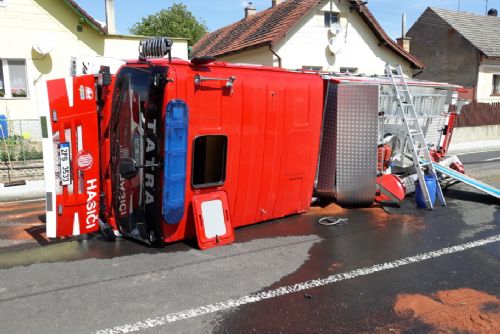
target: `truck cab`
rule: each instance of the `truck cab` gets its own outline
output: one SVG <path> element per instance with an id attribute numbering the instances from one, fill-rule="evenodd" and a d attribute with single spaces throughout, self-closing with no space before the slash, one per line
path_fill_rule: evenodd
<path id="1" fill-rule="evenodd" d="M 44 140 L 47 188 L 47 237 L 65 237 L 95 232 L 100 229 L 151 245 L 156 245 L 196 237 L 201 249 L 232 242 L 234 228 L 306 211 L 310 207 L 317 165 L 323 104 L 324 81 L 318 74 L 296 72 L 250 65 L 232 65 L 206 58 L 189 61 L 169 58 L 169 40 L 161 39 L 154 44 L 150 41 L 141 45 L 141 58 L 126 62 L 114 75 L 102 68 L 98 75 L 87 75 L 49 81 L 47 85 L 49 106 L 45 116 L 48 135 Z"/>

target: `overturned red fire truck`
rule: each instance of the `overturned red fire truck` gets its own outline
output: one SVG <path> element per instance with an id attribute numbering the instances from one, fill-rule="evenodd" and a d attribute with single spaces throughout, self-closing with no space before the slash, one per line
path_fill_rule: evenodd
<path id="1" fill-rule="evenodd" d="M 233 228 L 308 211 L 314 192 L 334 196 L 341 205 L 369 205 L 376 199 L 377 175 L 397 173 L 397 169 L 408 172 L 397 179 L 411 178 L 413 165 L 405 155 L 408 147 L 394 108 L 390 79 L 383 77 L 350 77 L 217 62 L 209 58 L 199 58 L 188 61 L 169 58 L 169 40 L 162 39 L 141 43 L 141 58 L 127 62 L 113 75 L 104 66 L 98 74 L 48 81 L 49 108 L 42 120 L 47 191 L 47 237 L 65 237 L 95 232 L 101 229 L 107 236 L 122 235 L 153 245 L 197 237 L 200 249 L 233 242 Z M 410 81 L 408 85 L 421 91 L 422 119 L 433 142 L 435 155 L 444 154 L 451 135 L 453 114 L 447 112 L 457 86 Z M 400 182 L 401 191 L 405 192 L 404 182 Z"/>

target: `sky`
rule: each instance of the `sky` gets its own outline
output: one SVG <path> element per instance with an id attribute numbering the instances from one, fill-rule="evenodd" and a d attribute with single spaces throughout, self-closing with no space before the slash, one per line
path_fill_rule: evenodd
<path id="1" fill-rule="evenodd" d="M 131 26 L 146 16 L 167 8 L 174 3 L 184 3 L 197 19 L 204 21 L 210 32 L 237 21 L 244 17 L 244 9 L 248 2 L 240 0 L 133 0 L 115 0 L 115 10 L 117 29 L 119 34 L 128 34 Z M 482 15 L 486 13 L 486 6 L 500 10 L 500 0 L 377 0 L 368 0 L 368 7 L 388 34 L 394 39 L 401 36 L 401 16 L 404 12 L 407 16 L 407 30 L 414 23 L 427 7 L 434 7 L 453 10 L 465 11 Z M 104 0 L 76 0 L 78 4 L 99 21 L 105 22 Z M 252 0 L 253 4 L 259 11 L 269 8 L 272 0 Z"/>

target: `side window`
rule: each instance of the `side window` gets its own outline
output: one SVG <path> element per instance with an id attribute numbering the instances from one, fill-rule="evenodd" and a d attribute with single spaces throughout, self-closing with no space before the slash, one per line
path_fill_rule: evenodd
<path id="1" fill-rule="evenodd" d="M 28 97 L 28 87 L 26 71 L 26 61 L 17 59 L 0 59 L 0 97 L 11 98 L 24 98 Z"/>
<path id="2" fill-rule="evenodd" d="M 324 12 L 324 23 L 325 27 L 329 27 L 333 24 L 335 24 L 339 22 L 339 13 L 335 12 Z"/>
<path id="3" fill-rule="evenodd" d="M 313 71 L 318 71 L 318 72 L 322 71 L 322 67 L 320 66 L 311 66 L 305 65 L 307 66 L 302 66 L 303 71 L 304 70 Z"/>
<path id="4" fill-rule="evenodd" d="M 11 90 L 12 97 L 27 97 L 27 93 L 28 89 L 27 89 L 26 66 L 26 62 L 23 60 L 8 60 L 9 71 L 9 75 Z"/>
<path id="5" fill-rule="evenodd" d="M 356 74 L 358 73 L 358 69 L 353 67 L 340 67 L 340 73 L 349 74 Z"/>
<path id="6" fill-rule="evenodd" d="M 493 77 L 493 84 L 492 95 L 500 95 L 500 74 L 494 74 Z"/>
<path id="7" fill-rule="evenodd" d="M 192 186 L 195 188 L 200 188 L 220 185 L 224 184 L 226 175 L 227 146 L 228 142 L 227 136 L 223 135 L 208 135 L 197 137 L 194 142 L 192 173 Z"/>

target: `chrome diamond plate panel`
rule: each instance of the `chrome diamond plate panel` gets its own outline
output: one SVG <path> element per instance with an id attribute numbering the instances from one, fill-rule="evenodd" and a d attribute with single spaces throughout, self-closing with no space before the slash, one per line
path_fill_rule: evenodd
<path id="1" fill-rule="evenodd" d="M 325 103 L 325 109 L 323 115 L 322 137 L 319 160 L 318 177 L 318 182 L 317 189 L 319 194 L 323 196 L 334 196 L 335 192 L 336 140 L 336 119 L 337 85 L 329 81 Z"/>
<path id="2" fill-rule="evenodd" d="M 373 203 L 376 186 L 378 119 L 379 85 L 354 85 L 342 84 L 337 87 L 336 148 L 336 196 L 338 204 L 350 206 L 368 205 Z"/>

